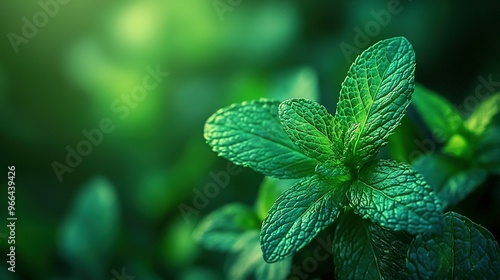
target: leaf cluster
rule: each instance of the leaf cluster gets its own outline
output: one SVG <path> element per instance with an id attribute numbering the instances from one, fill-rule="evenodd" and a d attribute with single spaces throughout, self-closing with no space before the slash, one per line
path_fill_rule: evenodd
<path id="1" fill-rule="evenodd" d="M 468 117 L 464 117 L 455 106 L 438 94 L 417 84 L 413 98 L 415 107 L 430 130 L 438 141 L 443 143 L 443 147 L 440 151 L 422 156 L 413 163 L 414 168 L 423 174 L 426 180 L 436 191 L 445 207 L 453 206 L 462 200 L 481 185 L 490 173 L 500 174 L 500 124 L 499 120 L 500 102 L 500 93 L 491 94 L 485 98 L 472 111 Z M 442 172 L 434 172 L 438 169 Z"/>
<path id="2" fill-rule="evenodd" d="M 487 230 L 479 230 L 477 225 L 454 213 L 443 215 L 442 204 L 436 193 L 412 166 L 391 160 L 377 159 L 377 155 L 401 121 L 410 103 L 414 87 L 415 57 L 411 44 L 404 38 L 397 37 L 378 42 L 363 52 L 351 66 L 343 83 L 335 114 L 331 115 L 325 107 L 312 100 L 295 98 L 282 101 L 262 99 L 235 104 L 217 111 L 206 122 L 204 136 L 208 143 L 217 154 L 237 164 L 251 168 L 268 176 L 280 179 L 296 179 L 296 183 L 284 190 L 272 205 L 262 223 L 260 234 L 260 244 L 263 260 L 273 264 L 289 264 L 290 259 L 319 233 L 334 222 L 338 222 L 332 247 L 336 277 L 340 279 L 399 279 L 408 275 L 418 279 L 429 275 L 436 267 L 421 265 L 425 255 L 434 251 L 451 237 L 464 238 L 464 244 L 487 243 L 479 251 L 471 250 L 482 262 L 477 267 L 477 271 L 486 275 L 499 275 L 490 269 L 499 259 L 498 246 Z M 457 264 L 463 269 L 475 258 L 471 256 L 468 263 L 443 262 L 443 257 L 454 258 L 457 251 L 434 252 L 432 264 L 440 267 L 438 276 L 449 275 L 449 270 L 454 271 Z M 475 231 L 477 240 L 457 231 Z M 484 259 L 484 251 L 490 256 Z M 484 121 L 475 120 L 483 126 Z M 200 232 L 211 232 L 202 228 Z M 209 237 L 199 237 L 206 241 Z M 228 236 L 224 240 L 234 240 Z M 216 222 L 209 222 L 210 227 Z"/>

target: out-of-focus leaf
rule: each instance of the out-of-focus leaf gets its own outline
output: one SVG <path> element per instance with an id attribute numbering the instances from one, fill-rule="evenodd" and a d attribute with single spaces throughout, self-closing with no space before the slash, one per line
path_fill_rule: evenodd
<path id="1" fill-rule="evenodd" d="M 166 262 L 170 266 L 181 267 L 190 265 L 194 260 L 198 254 L 199 250 L 199 247 L 193 235 L 195 228 L 195 222 L 188 222 L 183 219 L 179 218 L 168 224 L 163 238 L 162 247 L 162 254 Z"/>
<path id="2" fill-rule="evenodd" d="M 74 202 L 66 217 L 60 227 L 58 242 L 60 254 L 77 269 L 82 271 L 86 271 L 92 277 L 97 277 L 101 273 L 114 242 L 119 224 L 120 211 L 118 199 L 115 191 L 110 182 L 103 178 L 97 177 L 84 185 L 76 197 Z"/>
<path id="3" fill-rule="evenodd" d="M 492 234 L 485 228 L 473 222 L 467 218 L 457 213 L 449 212 L 444 215 L 443 224 L 443 230 L 441 234 L 432 234 L 426 233 L 417 235 L 411 244 L 408 251 L 407 266 L 411 279 L 500 279 L 500 249 L 497 242 Z"/>
<path id="4" fill-rule="evenodd" d="M 437 137 L 443 142 L 447 140 L 461 128 L 464 122 L 462 116 L 458 113 L 450 102 L 438 94 L 426 88 L 421 85 L 417 84 L 413 95 L 412 102 L 422 118 L 431 131 Z"/>
<path id="5" fill-rule="evenodd" d="M 395 160 L 399 162 L 403 162 L 410 163 L 413 159 L 416 148 L 414 142 L 417 138 L 417 134 L 413 125 L 407 117 L 402 119 L 401 124 L 388 139 L 388 146 L 390 154 L 390 158 Z"/>
<path id="6" fill-rule="evenodd" d="M 239 203 L 234 203 L 225 206 L 218 210 L 208 215 L 200 224 L 196 230 L 195 234 L 195 238 L 206 247 L 210 249 L 218 250 L 232 253 L 227 268 L 227 275 L 229 279 L 248 279 L 249 276 L 253 275 L 255 279 L 283 279 L 288 275 L 291 262 L 291 258 L 278 263 L 271 264 L 264 261 L 259 239 L 260 233 L 259 229 L 260 224 L 251 208 Z"/>
<path id="7" fill-rule="evenodd" d="M 376 224 L 394 230 L 404 230 L 410 233 L 415 233 L 429 231 L 436 231 L 440 225 L 442 213 L 442 206 L 437 196 L 421 175 L 416 172 L 410 165 L 387 160 L 377 160 L 364 165 L 359 174 L 358 178 L 349 189 L 349 205 L 353 208 L 354 212 L 364 218 L 368 218 Z"/>
<path id="8" fill-rule="evenodd" d="M 227 104 L 238 103 L 244 100 L 255 100 L 261 98 L 267 98 L 281 101 L 285 99 L 275 98 L 274 95 L 270 94 L 270 82 L 264 77 L 258 73 L 255 73 L 246 71 L 242 71 L 236 73 L 228 82 L 227 92 L 230 93 L 221 100 L 219 101 Z"/>
<path id="9" fill-rule="evenodd" d="M 180 273 L 178 274 L 180 274 L 177 279 L 180 280 L 197 280 L 201 279 L 208 280 L 219 280 L 223 278 L 213 269 L 211 269 L 207 267 L 196 266 L 192 266 L 186 270 Z"/>
<path id="10" fill-rule="evenodd" d="M 235 244 L 241 237 L 244 232 L 251 229 L 257 229 L 260 227 L 260 223 L 251 207 L 245 205 L 240 203 L 233 203 L 224 206 L 221 208 L 211 213 L 200 222 L 194 233 L 195 239 L 208 249 L 212 250 L 227 251 L 237 251 Z"/>
<path id="11" fill-rule="evenodd" d="M 264 2 L 254 6 L 250 5 L 240 10 L 238 5 L 238 13 L 232 13 L 226 12 L 224 15 L 224 25 L 218 25 L 226 31 L 218 41 L 226 45 L 221 47 L 228 52 L 231 53 L 237 50 L 237 58 L 242 61 L 249 63 L 263 62 L 268 63 L 281 55 L 284 50 L 294 42 L 293 39 L 298 29 L 298 25 L 299 21 L 297 17 L 299 13 L 296 6 L 289 2 Z M 221 52 L 221 56 L 228 55 Z"/>
<path id="12" fill-rule="evenodd" d="M 447 154 L 450 155 L 461 158 L 467 158 L 471 157 L 471 144 L 467 138 L 464 135 L 460 134 L 453 134 L 448 140 L 442 151 Z"/>
<path id="13" fill-rule="evenodd" d="M 476 135 L 481 135 L 487 128 L 491 123 L 493 119 L 498 113 L 500 110 L 500 93 L 495 93 L 497 94 L 493 94 L 479 104 L 475 109 L 471 115 L 466 121 L 465 124 L 468 129 Z"/>
<path id="14" fill-rule="evenodd" d="M 317 83 L 317 76 L 313 69 L 308 67 L 301 67 L 303 68 L 296 69 L 292 71 L 286 76 L 281 78 L 273 88 L 269 97 L 269 98 L 283 101 L 287 99 L 294 98 L 302 98 L 311 100 L 315 101 L 319 101 L 319 91 Z"/>
<path id="15" fill-rule="evenodd" d="M 259 239 L 260 233 L 258 229 L 248 231 L 241 235 L 239 240 L 235 244 L 236 256 L 231 257 L 228 266 L 227 278 L 230 279 L 244 280 L 253 275 L 253 279 L 261 280 L 274 279 L 285 279 L 291 268 L 292 258 L 288 258 L 276 263 L 268 263 L 264 261 Z"/>
<path id="16" fill-rule="evenodd" d="M 413 167 L 422 174 L 427 182 L 436 192 L 443 204 L 445 208 L 458 203 L 479 186 L 486 180 L 487 175 L 487 171 L 477 168 L 469 167 L 457 158 L 442 154 L 429 154 L 419 158 L 413 163 Z"/>
<path id="17" fill-rule="evenodd" d="M 332 250 L 334 257 L 336 279 L 403 279 L 406 277 L 405 264 L 407 250 L 411 241 L 411 236 L 404 232 L 397 232 L 386 229 L 376 225 L 367 220 L 363 220 L 351 212 L 344 215 L 340 218 L 340 222 L 336 229 Z"/>
<path id="18" fill-rule="evenodd" d="M 462 200 L 479 186 L 486 181 L 487 175 L 487 171 L 480 169 L 472 169 L 457 173 L 454 176 L 450 177 L 438 194 L 442 200 L 447 200 L 450 205 L 454 205 Z"/>
<path id="19" fill-rule="evenodd" d="M 498 126 L 490 126 L 481 136 L 479 140 L 475 146 L 474 154 L 481 167 L 493 173 L 500 174 L 500 125 Z"/>

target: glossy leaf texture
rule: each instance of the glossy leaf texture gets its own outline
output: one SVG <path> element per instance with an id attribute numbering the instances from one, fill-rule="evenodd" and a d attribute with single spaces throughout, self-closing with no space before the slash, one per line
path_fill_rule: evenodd
<path id="1" fill-rule="evenodd" d="M 364 218 L 368 218 L 376 224 L 394 230 L 404 230 L 410 233 L 414 233 L 438 230 L 441 222 L 442 210 L 441 202 L 431 188 L 425 181 L 423 177 L 408 165 L 404 163 L 399 163 L 388 160 L 377 160 L 366 164 L 360 171 L 357 179 L 352 185 L 349 190 L 349 206 L 353 208 L 354 212 Z"/>
<path id="2" fill-rule="evenodd" d="M 335 125 L 333 116 L 328 113 L 325 107 L 311 100 L 303 99 L 290 99 L 281 103 L 279 107 L 279 116 L 281 123 L 290 139 L 308 156 L 316 159 L 321 162 L 324 162 L 335 155 L 332 149 L 332 145 L 342 146 L 341 141 L 334 132 Z"/>
<path id="3" fill-rule="evenodd" d="M 345 194 L 348 183 L 344 182 L 334 182 L 314 176 L 304 178 L 288 189 L 284 191 L 269 211 L 269 214 L 263 222 L 261 234 L 261 247 L 263 252 L 264 258 L 267 262 L 275 262 L 294 255 L 300 249 L 306 245 L 323 229 L 332 223 L 338 216 L 347 202 Z"/>
<path id="4" fill-rule="evenodd" d="M 487 177 L 487 173 L 485 170 L 471 166 L 466 162 L 457 158 L 443 154 L 429 154 L 419 158 L 413 163 L 413 167 L 422 174 L 427 182 L 436 192 L 443 204 L 444 208 L 455 205 L 465 198 L 485 181 Z"/>
<path id="5" fill-rule="evenodd" d="M 332 250 L 334 257 L 335 271 L 336 279 L 406 279 L 405 265 L 406 255 L 411 240 L 411 236 L 403 232 L 397 232 L 386 229 L 376 225 L 367 220 L 363 220 L 353 213 L 346 213 L 340 218 L 340 222 L 336 229 Z"/>
<path id="6" fill-rule="evenodd" d="M 229 251 L 234 251 L 236 242 L 240 239 L 242 234 L 246 231 L 259 228 L 260 224 L 252 208 L 240 203 L 233 203 L 224 206 L 217 210 L 211 213 L 200 222 L 195 231 L 194 234 L 195 239 L 205 247 L 210 250 Z"/>
<path id="7" fill-rule="evenodd" d="M 404 37 L 397 37 L 380 41 L 363 52 L 351 66 L 341 88 L 340 97 L 335 116 L 340 122 L 345 133 L 353 124 L 359 125 L 349 146 L 350 154 L 352 163 L 358 167 L 377 155 L 381 147 L 387 143 L 387 138 L 399 124 L 406 111 L 410 101 L 414 83 L 415 57 L 411 44 Z"/>
<path id="8" fill-rule="evenodd" d="M 430 234 L 426 233 L 417 235 L 411 244 L 408 252 L 407 263 L 407 267 L 411 279 L 500 279 L 500 250 L 497 242 L 494 237 L 488 230 L 465 217 L 457 213 L 449 212 L 444 215 L 443 226 L 443 230 L 441 234 Z"/>
<path id="9" fill-rule="evenodd" d="M 450 102 L 438 94 L 426 88 L 421 85 L 417 84 L 413 94 L 412 103 L 425 123 L 434 135 L 441 141 L 446 141 L 453 135 L 458 132 L 463 125 L 464 121 L 462 117 Z"/>
<path id="10" fill-rule="evenodd" d="M 263 99 L 235 104 L 219 110 L 208 119 L 205 125 L 204 136 L 207 142 L 217 154 L 239 165 L 247 166 L 266 175 L 278 178 L 300 178 L 314 173 L 316 161 L 300 152 L 297 146 L 293 144 L 284 131 L 279 121 L 278 114 L 279 102 Z"/>

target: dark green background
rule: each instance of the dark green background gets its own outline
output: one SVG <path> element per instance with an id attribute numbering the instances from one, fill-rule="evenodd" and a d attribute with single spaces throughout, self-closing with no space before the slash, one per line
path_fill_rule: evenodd
<path id="1" fill-rule="evenodd" d="M 75 279 L 79 276 L 111 279 L 113 270 L 120 271 L 124 268 L 138 279 L 218 279 L 223 277 L 224 256 L 199 248 L 190 237 L 197 220 L 224 204 L 235 201 L 253 204 L 262 176 L 247 169 L 229 179 L 231 183 L 186 223 L 179 209 L 181 203 L 192 206 L 196 192 L 214 180 L 209 174 L 225 170 L 227 162 L 214 154 L 203 140 L 203 123 L 214 111 L 235 102 L 269 96 L 289 74 L 308 66 L 317 76 L 321 102 L 333 113 L 341 83 L 355 55 L 345 56 L 340 46 L 344 43 L 356 47 L 356 27 L 363 31 L 375 20 L 372 12 L 387 11 L 388 1 L 243 1 L 232 10 L 224 13 L 222 22 L 211 0 L 116 1 L 72 0 L 59 8 L 16 53 L 8 37 L 9 32 L 22 36 L 23 16 L 33 23 L 33 15 L 42 10 L 37 1 L 3 1 L 0 6 L 0 169 L 4 170 L 0 183 L 5 191 L 0 200 L 0 233 L 6 233 L 7 197 L 7 166 L 16 165 L 16 273 L 12 279 Z M 417 58 L 416 81 L 442 94 L 454 104 L 462 104 L 480 83 L 479 76 L 500 82 L 500 2 L 484 1 L 468 5 L 457 1 L 400 1 L 399 12 L 370 37 L 363 49 L 381 39 L 404 35 L 413 45 Z M 499 211 L 500 195 L 499 177 L 492 177 L 460 205 L 458 211 L 490 229 L 499 240 L 500 224 L 491 211 Z M 96 129 L 103 118 L 110 118 L 115 127 L 71 173 L 65 173 L 60 183 L 51 165 L 56 161 L 64 164 L 68 146 L 75 148 L 85 137 L 81 131 Z M 111 104 L 123 94 L 127 95 L 147 74 L 146 67 L 157 68 L 170 74 L 123 118 L 111 109 Z M 418 150 L 414 140 L 429 137 L 429 133 L 411 107 L 405 125 L 412 132 L 406 145 Z M 90 239 L 87 244 L 77 238 L 69 243 L 60 241 L 65 222 L 86 219 L 79 236 Z M 97 182 L 107 193 L 97 201 L 85 202 L 80 193 L 88 189 L 90 182 Z M 96 258 L 90 253 L 71 260 L 67 253 L 82 245 L 102 257 Z M 6 259 L 7 239 L 0 239 L 1 260 Z M 6 262 L 1 262 L 0 277 L 7 270 Z"/>

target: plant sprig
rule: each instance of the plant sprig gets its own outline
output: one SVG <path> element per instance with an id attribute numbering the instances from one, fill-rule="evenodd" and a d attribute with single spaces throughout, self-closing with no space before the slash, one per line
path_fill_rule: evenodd
<path id="1" fill-rule="evenodd" d="M 291 99 L 281 102 L 264 99 L 232 105 L 217 112 L 206 121 L 205 137 L 209 145 L 220 155 L 236 163 L 277 178 L 303 178 L 278 198 L 263 223 L 261 234 L 261 245 L 266 262 L 275 262 L 293 255 L 315 237 L 317 233 L 332 223 L 347 208 L 378 225 L 393 230 L 402 230 L 413 233 L 439 230 L 442 213 L 441 202 L 421 176 L 408 165 L 388 160 L 374 160 L 380 150 L 387 142 L 388 137 L 400 123 L 410 102 L 414 83 L 415 57 L 411 45 L 405 38 L 399 37 L 381 41 L 364 51 L 352 65 L 342 86 L 335 116 L 328 113 L 325 107 L 313 101 L 304 99 Z"/>
<path id="2" fill-rule="evenodd" d="M 338 219 L 332 246 L 336 279 L 400 279 L 409 277 L 414 279 L 453 278 L 458 274 L 473 278 L 499 279 L 500 249 L 490 232 L 457 213 L 450 212 L 444 215 L 442 202 L 420 174 L 409 165 L 391 160 L 375 159 L 404 116 L 414 90 L 415 55 L 410 44 L 405 38 L 398 37 L 381 41 L 364 51 L 351 66 L 342 87 L 335 115 L 331 115 L 326 108 L 312 100 L 293 98 L 282 102 L 264 99 L 235 104 L 219 110 L 207 120 L 204 135 L 208 143 L 219 155 L 239 164 L 279 179 L 296 179 L 292 186 L 285 189 L 271 207 L 269 201 L 276 196 L 278 188 L 263 188 L 257 204 L 258 214 L 270 208 L 260 230 L 260 244 L 263 258 L 271 266 L 259 265 L 255 271 L 258 279 L 272 274 L 277 277 L 284 277 L 294 254 L 306 245 L 321 231 Z M 471 137 L 488 140 L 491 120 L 499 109 L 496 97 L 481 107 L 488 112 L 484 115 L 475 112 L 466 123 L 439 98 L 426 99 L 419 95 L 417 107 L 427 102 L 437 108 L 445 107 L 444 113 L 448 119 L 425 118 L 427 122 L 442 129 L 450 143 L 448 149 L 462 155 L 464 151 L 455 139 L 458 131 L 474 128 L 477 133 L 469 133 Z M 210 246 L 226 241 L 233 249 L 230 236 L 244 239 L 258 230 L 246 229 L 235 235 L 226 215 L 218 212 L 206 218 L 199 227 L 200 241 Z M 239 248 L 243 255 L 258 255 Z M 241 269 L 248 273 L 248 266 Z"/>

